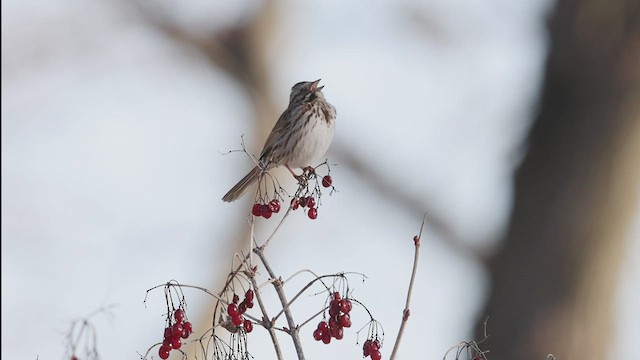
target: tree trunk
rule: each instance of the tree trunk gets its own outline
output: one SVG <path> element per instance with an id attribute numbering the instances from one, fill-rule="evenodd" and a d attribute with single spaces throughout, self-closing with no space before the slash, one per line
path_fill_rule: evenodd
<path id="1" fill-rule="evenodd" d="M 514 205 L 504 245 L 490 262 L 491 289 L 487 305 L 480 317 L 489 316 L 487 329 L 490 336 L 483 348 L 492 351 L 487 355 L 492 359 L 544 359 L 551 352 L 559 359 L 606 359 L 612 337 L 613 301 L 620 267 L 627 244 L 629 226 L 636 210 L 640 180 L 640 3 L 636 0 L 559 0 L 552 14 L 550 22 L 550 48 L 539 110 L 528 139 L 528 151 L 515 177 Z"/>

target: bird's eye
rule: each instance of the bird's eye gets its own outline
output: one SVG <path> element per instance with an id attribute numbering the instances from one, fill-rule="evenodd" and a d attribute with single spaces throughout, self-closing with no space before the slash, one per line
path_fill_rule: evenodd
<path id="1" fill-rule="evenodd" d="M 317 96 L 316 96 L 315 92 L 310 92 L 312 93 L 308 93 L 305 97 L 306 102 L 307 101 L 311 101 L 315 100 Z"/>

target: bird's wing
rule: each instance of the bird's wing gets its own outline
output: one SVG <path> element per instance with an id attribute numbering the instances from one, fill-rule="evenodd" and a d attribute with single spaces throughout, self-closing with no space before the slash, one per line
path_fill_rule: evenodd
<path id="1" fill-rule="evenodd" d="M 289 132 L 291 126 L 297 122 L 297 119 L 289 119 L 290 116 L 293 115 L 291 109 L 287 108 L 281 115 L 271 131 L 265 143 L 262 151 L 260 157 L 260 161 L 267 163 L 273 161 L 277 162 L 280 159 L 273 159 L 273 151 L 274 147 L 278 142 L 281 137 Z"/>

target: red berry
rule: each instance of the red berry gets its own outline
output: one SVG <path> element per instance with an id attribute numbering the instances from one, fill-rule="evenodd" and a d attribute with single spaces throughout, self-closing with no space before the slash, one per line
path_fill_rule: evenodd
<path id="1" fill-rule="evenodd" d="M 261 206 L 261 214 L 264 218 L 268 219 L 272 216 L 272 212 L 268 204 L 267 206 L 266 204 Z"/>
<path id="2" fill-rule="evenodd" d="M 238 310 L 238 305 L 232 303 L 227 306 L 227 314 L 232 317 L 237 316 L 238 316 L 242 313 L 239 308 Z"/>
<path id="3" fill-rule="evenodd" d="M 340 315 L 338 318 L 338 323 L 342 326 L 348 328 L 351 326 L 351 322 L 350 317 L 347 313 Z"/>
<path id="4" fill-rule="evenodd" d="M 340 302 L 339 307 L 342 312 L 346 314 L 348 314 L 352 309 L 352 304 L 350 300 L 348 299 L 342 299 Z"/>
<path id="5" fill-rule="evenodd" d="M 329 329 L 329 327 L 326 321 L 322 321 L 318 324 L 317 329 L 321 330 L 321 332 L 327 332 Z"/>
<path id="6" fill-rule="evenodd" d="M 315 206 L 315 199 L 312 197 L 308 197 L 307 200 L 307 207 L 310 208 L 314 208 Z"/>
<path id="7" fill-rule="evenodd" d="M 172 342 L 173 338 L 171 337 L 169 338 L 165 338 L 162 343 L 162 345 L 166 345 L 167 347 L 172 348 Z"/>
<path id="8" fill-rule="evenodd" d="M 363 346 L 363 355 L 364 357 L 368 357 L 371 353 L 372 349 L 371 350 L 372 345 L 372 341 L 370 340 L 366 340 Z"/>
<path id="9" fill-rule="evenodd" d="M 254 291 L 250 289 L 246 291 L 245 298 L 246 301 L 252 301 L 254 298 Z"/>
<path id="10" fill-rule="evenodd" d="M 172 326 L 171 331 L 171 338 L 173 339 L 178 338 L 178 340 L 181 336 L 183 331 L 183 327 L 182 324 L 178 323 L 176 323 Z"/>
<path id="11" fill-rule="evenodd" d="M 237 305 L 233 303 L 232 303 L 228 305 L 227 309 L 228 315 L 232 317 L 237 316 L 238 316 L 241 314 L 239 310 Z"/>
<path id="12" fill-rule="evenodd" d="M 330 331 L 333 331 L 335 329 L 340 328 L 341 330 L 342 326 L 333 318 L 329 320 L 329 325 Z"/>
<path id="13" fill-rule="evenodd" d="M 187 331 L 188 331 L 189 334 L 193 333 L 193 329 L 192 324 L 188 321 L 184 323 L 183 324 L 183 329 Z"/>
<path id="14" fill-rule="evenodd" d="M 234 294 L 233 297 L 232 301 L 234 304 L 238 304 L 239 300 L 239 296 L 236 294 Z"/>
<path id="15" fill-rule="evenodd" d="M 332 329 L 331 328 L 331 333 L 332 337 L 337 338 L 335 339 L 340 340 L 343 338 L 344 334 L 343 328 L 339 327 L 337 327 Z"/>
<path id="16" fill-rule="evenodd" d="M 71 357 L 71 360 L 78 360 L 78 357 L 74 355 Z"/>
<path id="17" fill-rule="evenodd" d="M 380 341 L 377 339 L 373 341 L 371 346 L 372 350 L 379 350 L 381 346 Z"/>
<path id="18" fill-rule="evenodd" d="M 341 296 L 340 296 L 339 292 L 335 291 L 333 294 L 333 299 L 336 300 L 340 300 Z"/>
<path id="19" fill-rule="evenodd" d="M 245 319 L 243 324 L 245 329 L 246 333 L 250 333 L 253 329 L 253 324 L 250 320 L 246 319 Z"/>
<path id="20" fill-rule="evenodd" d="M 291 202 L 291 206 L 292 210 L 295 210 L 299 208 L 300 204 L 300 203 L 297 198 L 296 200 L 294 197 Z"/>
<path id="21" fill-rule="evenodd" d="M 247 308 L 248 307 L 246 302 L 244 301 L 242 302 L 241 302 L 238 308 L 238 310 L 240 314 L 244 314 L 246 312 Z"/>
<path id="22" fill-rule="evenodd" d="M 180 309 L 177 309 L 174 313 L 174 317 L 176 322 L 181 323 L 183 322 L 185 314 L 184 310 Z"/>
<path id="23" fill-rule="evenodd" d="M 183 328 L 183 331 L 181 337 L 183 339 L 187 339 L 189 337 L 190 333 L 188 330 Z"/>
<path id="24" fill-rule="evenodd" d="M 262 214 L 262 205 L 260 204 L 254 204 L 252 208 L 252 214 L 255 216 L 261 216 Z"/>
<path id="25" fill-rule="evenodd" d="M 328 344 L 329 344 L 331 340 L 331 336 L 330 332 L 324 332 L 322 335 L 322 339 L 323 343 Z"/>
<path id="26" fill-rule="evenodd" d="M 323 187 L 327 188 L 331 186 L 332 184 L 332 180 L 331 176 L 327 175 L 323 177 L 322 182 Z"/>
<path id="27" fill-rule="evenodd" d="M 180 338 L 181 337 L 176 337 L 178 338 L 174 338 L 171 343 L 173 349 L 180 349 L 180 348 L 182 344 Z"/>
<path id="28" fill-rule="evenodd" d="M 275 199 L 274 199 L 270 201 L 268 206 L 273 213 L 278 213 L 280 210 L 281 206 L 279 200 Z"/>
<path id="29" fill-rule="evenodd" d="M 310 208 L 308 211 L 308 217 L 313 220 L 317 218 L 317 209 L 315 208 Z"/>
<path id="30" fill-rule="evenodd" d="M 323 339 L 323 331 L 319 328 L 313 332 L 313 338 L 317 341 L 319 341 Z"/>
<path id="31" fill-rule="evenodd" d="M 166 327 L 164 331 L 164 339 L 171 339 L 172 337 L 172 328 L 170 327 Z"/>
<path id="32" fill-rule="evenodd" d="M 332 300 L 330 304 L 329 310 L 329 314 L 332 318 L 340 313 L 340 309 L 339 306 L 335 300 Z"/>
<path id="33" fill-rule="evenodd" d="M 382 356 L 379 350 L 372 350 L 370 354 L 371 360 L 380 360 Z"/>
<path id="34" fill-rule="evenodd" d="M 159 348 L 158 354 L 161 359 L 168 359 L 171 348 L 167 346 L 163 345 Z"/>
<path id="35" fill-rule="evenodd" d="M 307 206 L 307 202 L 308 198 L 306 197 L 301 197 L 299 200 L 299 205 L 304 208 L 305 207 Z"/>
<path id="36" fill-rule="evenodd" d="M 253 308 L 254 304 L 253 301 L 250 301 L 246 302 L 247 309 L 248 308 Z"/>
<path id="37" fill-rule="evenodd" d="M 232 316 L 231 318 L 231 321 L 234 325 L 239 326 L 243 323 L 243 317 L 240 315 L 236 316 Z"/>

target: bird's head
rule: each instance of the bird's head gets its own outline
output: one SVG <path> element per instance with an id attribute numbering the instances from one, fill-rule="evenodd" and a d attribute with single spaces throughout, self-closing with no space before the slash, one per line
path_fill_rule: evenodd
<path id="1" fill-rule="evenodd" d="M 310 81 L 300 82 L 296 84 L 292 87 L 290 98 L 290 104 L 301 103 L 305 103 L 313 101 L 318 98 L 325 99 L 321 91 L 325 86 L 318 86 L 321 79 L 319 79 L 315 81 Z"/>

